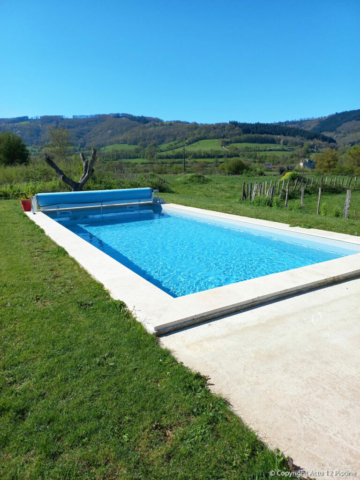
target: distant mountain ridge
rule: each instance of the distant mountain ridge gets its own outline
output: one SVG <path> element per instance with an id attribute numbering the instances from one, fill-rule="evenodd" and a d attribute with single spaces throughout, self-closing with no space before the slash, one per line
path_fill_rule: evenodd
<path id="1" fill-rule="evenodd" d="M 146 146 L 152 143 L 161 144 L 178 141 L 183 141 L 189 144 L 204 139 L 220 138 L 227 139 L 233 139 L 247 134 L 302 137 L 307 142 L 315 139 L 325 142 L 331 143 L 334 139 L 342 144 L 349 144 L 360 143 L 360 110 L 353 110 L 315 119 L 280 122 L 272 124 L 257 123 L 253 124 L 233 121 L 227 123 L 201 124 L 182 121 L 164 121 L 156 117 L 142 116 L 137 116 L 125 113 L 89 115 L 75 115 L 71 118 L 58 115 L 50 115 L 32 118 L 25 116 L 13 118 L 0 118 L 0 130 L 9 130 L 20 135 L 28 146 L 37 147 L 48 141 L 48 129 L 59 126 L 69 129 L 72 134 L 74 144 L 81 148 L 100 147 L 119 143 Z"/>
<path id="2" fill-rule="evenodd" d="M 336 139 L 338 143 L 348 145 L 360 144 L 360 109 L 356 110 L 346 111 L 329 115 L 329 116 L 312 119 L 288 121 L 284 122 L 278 122 L 279 125 L 285 125 L 292 127 L 304 129 L 316 133 L 323 133 L 331 136 Z"/>

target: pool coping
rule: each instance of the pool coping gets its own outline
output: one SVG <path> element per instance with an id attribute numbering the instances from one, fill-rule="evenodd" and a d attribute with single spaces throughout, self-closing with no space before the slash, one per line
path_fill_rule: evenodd
<path id="1" fill-rule="evenodd" d="M 35 214 L 28 212 L 28 217 L 41 227 L 50 238 L 65 249 L 72 257 L 109 291 L 112 298 L 124 301 L 128 307 L 149 332 L 158 336 L 199 323 L 293 295 L 354 278 L 360 277 L 360 253 L 312 265 L 232 284 L 177 298 L 172 297 L 52 219 L 40 212 Z M 360 245 L 360 237 L 314 229 L 309 230 L 299 227 L 291 227 L 285 224 L 173 204 L 165 204 L 164 207 L 190 213 L 199 214 L 240 223 L 277 229 L 281 233 L 300 233 L 309 237 L 314 237 Z"/>

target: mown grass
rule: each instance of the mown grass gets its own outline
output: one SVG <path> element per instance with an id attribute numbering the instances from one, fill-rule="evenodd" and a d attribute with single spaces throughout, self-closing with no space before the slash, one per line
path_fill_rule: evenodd
<path id="1" fill-rule="evenodd" d="M 277 207 L 270 207 L 254 205 L 248 201 L 241 202 L 242 186 L 243 182 L 249 183 L 262 182 L 278 181 L 278 177 L 270 176 L 266 177 L 224 176 L 213 175 L 209 177 L 211 181 L 203 184 L 182 184 L 176 181 L 176 176 L 163 175 L 169 181 L 174 193 L 164 193 L 160 195 L 168 202 L 250 217 L 274 221 L 289 224 L 293 226 L 301 226 L 339 232 L 354 235 L 360 235 L 360 220 L 355 220 L 355 210 L 357 218 L 360 218 L 360 190 L 352 191 L 349 220 L 342 218 L 346 194 L 323 194 L 321 202 L 321 215 L 316 215 L 318 197 L 317 193 L 305 194 L 305 207 L 301 210 L 298 191 L 295 198 L 289 200 L 288 208 L 284 208 L 284 201 Z M 341 217 L 334 217 L 334 211 L 340 209 Z"/>
<path id="2" fill-rule="evenodd" d="M 18 201 L 0 201 L 0 326 L 1 330 L 0 361 L 0 478 L 5 479 L 174 479 L 256 479 L 269 478 L 268 471 L 286 468 L 283 456 L 272 452 L 232 413 L 224 400 L 209 393 L 206 379 L 180 365 L 168 351 L 160 348 L 155 337 L 149 335 L 120 302 L 113 301 L 102 287 L 22 213 Z"/>

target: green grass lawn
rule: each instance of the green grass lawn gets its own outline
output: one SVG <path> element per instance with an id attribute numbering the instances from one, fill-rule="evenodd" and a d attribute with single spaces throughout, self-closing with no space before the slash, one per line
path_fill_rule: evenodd
<path id="1" fill-rule="evenodd" d="M 284 468 L 285 458 L 268 450 L 229 408 L 224 400 L 210 393 L 206 379 L 177 362 L 169 352 L 159 347 L 157 339 L 146 332 L 120 302 L 112 300 L 107 291 L 23 214 L 18 201 L 0 201 L 0 325 L 1 329 L 0 360 L 0 479 L 180 479 L 269 479 L 268 471 Z M 203 190 L 174 194 L 171 200 L 199 198 L 204 200 L 204 206 L 211 207 Z M 228 190 L 237 206 L 235 186 L 237 182 L 231 181 Z"/>
<path id="2" fill-rule="evenodd" d="M 305 206 L 303 210 L 299 210 L 299 197 L 289 201 L 288 208 L 281 206 L 277 208 L 273 207 L 256 206 L 247 201 L 241 202 L 242 185 L 244 181 L 248 183 L 263 182 L 278 181 L 279 177 L 274 176 L 262 177 L 226 176 L 209 176 L 209 183 L 201 184 L 182 184 L 176 181 L 177 176 L 164 176 L 170 183 L 174 193 L 165 193 L 161 194 L 165 201 L 179 204 L 250 217 L 264 219 L 289 224 L 293 226 L 302 226 L 340 232 L 355 235 L 360 235 L 360 220 L 355 220 L 355 210 L 360 219 L 360 190 L 352 191 L 350 214 L 348 219 L 342 219 L 346 193 L 322 195 L 323 215 L 316 215 L 318 196 L 305 194 Z M 337 206 L 341 212 L 341 218 L 334 217 L 334 210 Z"/>

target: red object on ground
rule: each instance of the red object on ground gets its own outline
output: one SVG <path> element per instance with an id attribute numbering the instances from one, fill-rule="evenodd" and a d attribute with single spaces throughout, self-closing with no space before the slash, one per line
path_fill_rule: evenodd
<path id="1" fill-rule="evenodd" d="M 24 212 L 28 212 L 31 211 L 31 200 L 21 200 L 20 202 L 22 206 L 22 208 Z"/>

